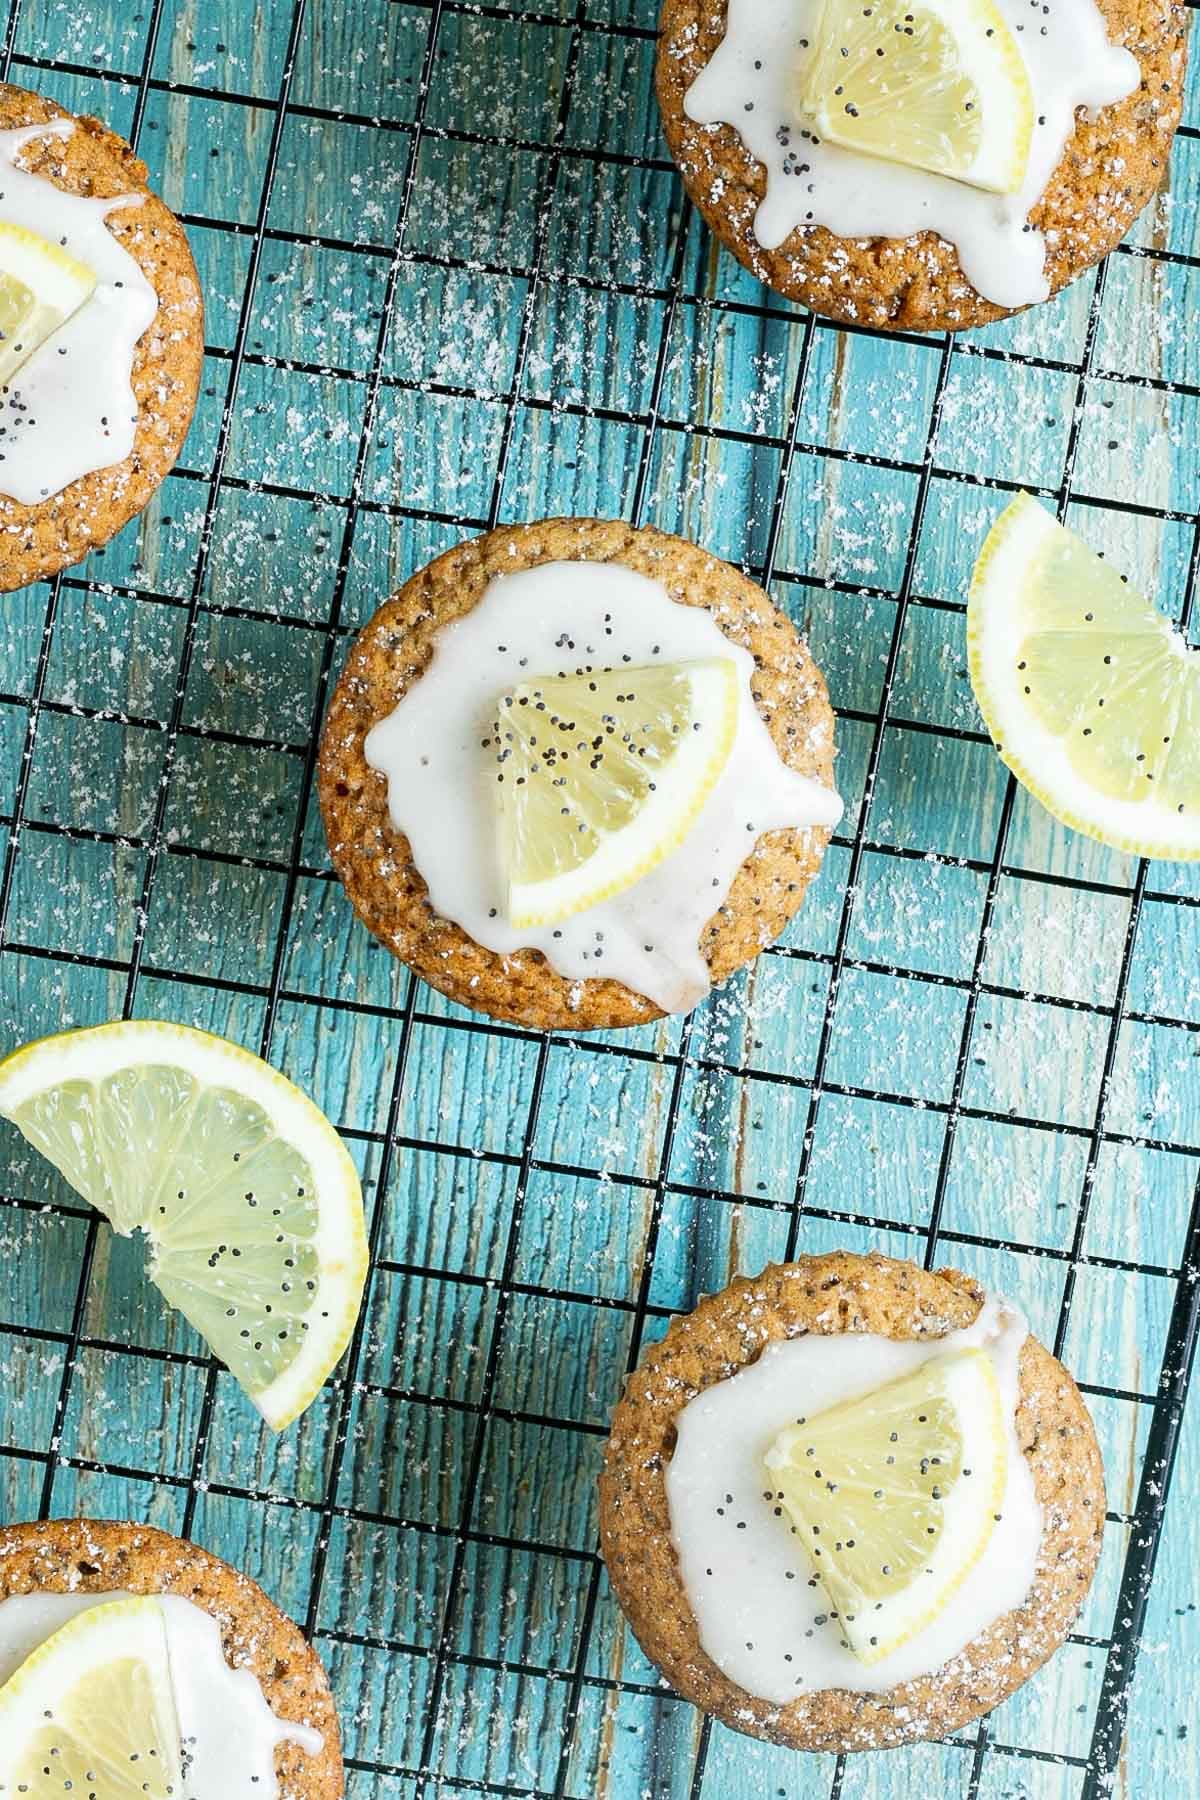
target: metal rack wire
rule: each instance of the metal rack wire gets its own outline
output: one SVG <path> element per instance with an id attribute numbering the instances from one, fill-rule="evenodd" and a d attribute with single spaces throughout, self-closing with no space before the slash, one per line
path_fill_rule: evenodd
<path id="1" fill-rule="evenodd" d="M 186 594 L 121 582 L 112 591 L 183 618 L 170 701 L 163 717 L 140 717 L 53 698 L 47 683 L 64 594 L 99 592 L 104 570 L 69 573 L 36 592 L 38 646 L 30 689 L 0 695 L 25 717 L 0 880 L 0 950 L 9 966 L 74 962 L 123 980 L 125 1016 L 138 1012 L 140 983 L 158 980 L 261 1003 L 260 1052 L 278 1056 L 281 1008 L 309 997 L 289 983 L 289 955 L 302 885 L 332 880 L 309 846 L 317 731 L 329 685 L 356 617 L 349 595 L 356 528 L 365 514 L 483 531 L 504 517 L 520 411 L 604 419 L 641 435 L 628 489 L 608 501 L 637 524 L 651 516 L 655 450 L 671 432 L 773 451 L 779 459 L 756 577 L 784 593 L 798 579 L 778 554 L 795 459 L 859 460 L 852 451 L 807 438 L 803 400 L 816 350 L 835 328 L 764 293 L 721 301 L 728 314 L 791 322 L 799 347 L 783 432 L 747 430 L 699 416 L 682 425 L 664 407 L 676 318 L 704 302 L 685 276 L 698 225 L 675 195 L 665 283 L 619 282 L 555 267 L 550 251 L 552 202 L 565 158 L 623 170 L 668 170 L 666 159 L 571 143 L 567 133 L 585 45 L 595 36 L 649 43 L 653 23 L 618 20 L 591 0 L 544 12 L 454 0 L 412 0 L 428 18 L 395 228 L 386 243 L 301 233 L 272 224 L 271 209 L 286 127 L 293 117 L 388 130 L 388 121 L 296 100 L 293 87 L 311 0 L 293 0 L 278 87 L 269 96 L 185 83 L 155 71 L 164 34 L 181 27 L 169 0 L 147 0 L 141 66 L 125 70 L 47 59 L 20 47 L 31 0 L 6 0 L 0 76 L 31 87 L 61 76 L 133 93 L 128 136 L 138 148 L 154 96 L 232 99 L 271 121 L 257 210 L 252 222 L 184 213 L 186 223 L 244 239 L 249 254 L 232 343 L 210 349 L 210 378 L 223 382 L 213 454 L 177 471 L 203 507 Z M 940 342 L 929 420 L 919 458 L 871 454 L 871 467 L 913 477 L 915 492 L 898 583 L 826 580 L 839 595 L 894 604 L 877 709 L 840 709 L 864 733 L 863 803 L 841 845 L 848 863 L 830 948 L 769 951 L 818 966 L 829 981 L 811 1072 L 756 1068 L 765 1089 L 799 1096 L 802 1142 L 791 1195 L 765 1197 L 671 1178 L 685 1084 L 695 1071 L 718 1078 L 745 1072 L 685 1021 L 676 1039 L 588 1043 L 585 1055 L 661 1070 L 668 1096 L 656 1172 L 621 1176 L 650 1202 L 636 1292 L 628 1299 L 523 1279 L 517 1247 L 533 1177 L 594 1178 L 594 1164 L 543 1154 L 538 1133 L 553 1053 L 571 1044 L 441 1010 L 411 978 L 403 989 L 388 1103 L 370 1127 L 345 1126 L 346 1137 L 374 1159 L 373 1260 L 381 1275 L 445 1280 L 495 1296 L 481 1329 L 482 1377 L 473 1399 L 453 1402 L 465 1418 L 462 1480 L 452 1517 L 404 1524 L 435 1539 L 448 1559 L 440 1599 L 417 1638 L 338 1631 L 323 1616 L 335 1523 L 395 1524 L 395 1516 L 345 1489 L 356 1402 L 365 1392 L 403 1399 L 402 1386 L 364 1379 L 365 1312 L 343 1373 L 330 1384 L 330 1445 L 319 1496 L 287 1499 L 314 1527 L 303 1622 L 327 1644 L 381 1648 L 422 1663 L 421 1728 L 408 1760 L 349 1754 L 357 1792 L 587 1796 L 603 1779 L 580 1745 L 585 1704 L 662 1701 L 653 1681 L 597 1671 L 591 1644 L 605 1589 L 595 1546 L 533 1544 L 539 1554 L 566 1562 L 582 1593 L 575 1650 L 559 1669 L 466 1652 L 456 1640 L 456 1610 L 477 1547 L 529 1550 L 529 1539 L 479 1525 L 489 1421 L 551 1426 L 593 1446 L 603 1427 L 515 1405 L 500 1389 L 501 1348 L 511 1308 L 526 1297 L 614 1310 L 628 1323 L 627 1367 L 668 1309 L 653 1298 L 663 1212 L 673 1196 L 787 1213 L 786 1252 L 798 1250 L 813 1219 L 901 1236 L 929 1268 L 954 1246 L 1029 1255 L 1030 1245 L 953 1227 L 944 1216 L 956 1139 L 965 1120 L 1078 1137 L 1085 1166 L 1068 1243 L 1037 1250 L 1064 1268 L 1054 1350 L 1065 1344 L 1081 1267 L 1170 1281 L 1174 1294 L 1160 1367 L 1141 1393 L 1091 1383 L 1087 1391 L 1136 1404 L 1150 1419 L 1134 1505 L 1109 1517 L 1127 1536 L 1111 1633 L 1076 1638 L 1104 1661 L 1089 1753 L 1073 1756 L 998 1739 L 987 1722 L 952 1740 L 963 1795 L 975 1800 L 995 1759 L 1060 1767 L 1084 1800 L 1107 1793 L 1118 1764 L 1200 1319 L 1200 1183 L 1179 1261 L 1157 1263 L 1097 1252 L 1085 1237 L 1102 1150 L 1131 1144 L 1196 1161 L 1200 1145 L 1134 1135 L 1110 1123 L 1110 1096 L 1123 1024 L 1200 1029 L 1196 1021 L 1130 1007 L 1130 977 L 1145 904 L 1197 908 L 1200 897 L 1155 886 L 1152 867 L 1140 863 L 1130 885 L 1013 867 L 1008 853 L 1017 792 L 1009 779 L 990 855 L 946 857 L 984 879 L 984 896 L 969 975 L 934 974 L 856 955 L 852 930 L 867 856 L 927 861 L 930 854 L 871 832 L 908 616 L 914 606 L 962 611 L 957 601 L 918 592 L 918 549 L 934 479 L 1005 491 L 1022 484 L 938 466 L 938 437 L 949 380 L 964 356 L 1064 376 L 1073 387 L 1071 421 L 1053 500 L 1059 514 L 1093 504 L 1184 525 L 1192 538 L 1180 623 L 1190 629 L 1200 554 L 1200 515 L 1080 492 L 1076 484 L 1084 395 L 1092 372 L 1107 275 L 1098 273 L 1078 361 L 980 343 Z M 385 345 L 403 271 L 414 266 L 519 279 L 526 289 L 484 510 L 464 512 L 381 501 L 369 493 L 368 466 L 383 396 L 409 386 L 469 402 L 480 390 L 444 381 L 415 384 L 385 370 Z M 252 346 L 252 323 L 268 248 L 276 243 L 355 252 L 385 270 L 367 373 L 292 362 L 298 372 L 359 381 L 364 397 L 351 481 L 341 497 L 236 474 L 227 465 L 245 371 L 277 360 Z M 297 743 L 190 723 L 185 700 L 206 615 L 277 625 L 282 615 L 266 605 L 212 600 L 207 587 L 221 495 L 231 489 L 319 503 L 339 522 L 336 573 L 324 617 L 287 617 L 288 628 L 318 634 L 320 649 L 308 731 Z M 65 1468 L 177 1488 L 181 1532 L 194 1530 L 202 1495 L 242 1502 L 278 1500 L 265 1488 L 211 1477 L 208 1457 L 219 1404 L 219 1369 L 197 1351 L 142 1345 L 141 1358 L 202 1376 L 202 1396 L 184 1469 L 139 1462 L 89 1461 L 63 1448 L 83 1353 L 124 1347 L 88 1330 L 88 1304 L 102 1228 L 87 1210 L 56 1199 L 53 1212 L 80 1223 L 82 1249 L 67 1328 L 0 1323 L 0 1342 L 17 1335 L 61 1353 L 61 1369 L 40 1443 L 0 1443 L 0 1453 L 41 1471 L 40 1515 L 61 1510 L 56 1484 Z M 1091 1121 L 1055 1124 L 970 1101 L 967 1078 L 982 1000 L 1027 1000 L 1096 1017 L 1104 1030 L 1104 1062 Z M 1002 882 L 1010 876 L 1129 904 L 1112 997 L 1081 1001 L 989 980 L 986 957 Z M 429 138 L 486 149 L 500 144 L 541 153 L 529 259 L 478 263 L 455 248 L 414 249 L 408 244 L 421 148 Z M 556 109 L 545 141 L 505 137 L 430 118 L 441 32 L 464 15 L 565 34 Z M 661 310 L 645 407 L 633 410 L 537 396 L 527 385 L 538 299 L 546 287 L 654 301 Z M 948 1097 L 919 1097 L 840 1080 L 832 1060 L 840 995 L 849 970 L 958 991 L 964 1000 Z M 907 1221 L 813 1203 L 809 1188 L 820 1111 L 832 1096 L 922 1110 L 942 1123 L 929 1215 Z M 151 956 L 146 927 L 165 863 L 187 858 L 257 870 L 282 882 L 273 948 L 253 979 L 189 971 Z M 91 730 L 113 721 L 162 732 L 163 767 L 147 829 L 133 835 L 30 816 L 30 778 L 43 721 L 69 717 Z M 111 956 L 24 941 L 10 921 L 22 857 L 48 837 L 122 848 L 145 856 L 127 951 Z M 439 1143 L 403 1129 L 403 1099 L 419 1030 L 527 1046 L 531 1064 L 519 1147 Z M 416 1150 L 499 1171 L 513 1196 L 495 1272 L 451 1271 L 388 1253 L 385 1230 L 395 1159 Z M 286 854 L 251 856 L 176 840 L 169 825 L 177 758 L 193 738 L 280 753 L 299 770 Z M 551 1780 L 530 1787 L 446 1769 L 441 1737 L 447 1686 L 460 1669 L 549 1676 L 564 1689 Z M 707 1774 L 712 1732 L 705 1720 L 688 1740 L 686 1772 L 665 1777 L 661 1792 L 723 1800 Z M 331 1012 L 393 1024 L 395 1009 L 355 994 L 322 995 Z M 1107 380 L 1200 399 L 1200 386 L 1105 370 Z M 986 741 L 967 726 L 904 724 L 952 743 Z M 43 1211 L 45 1199 L 31 1188 L 3 1197 L 14 1216 Z M 829 1767 L 830 1800 L 843 1793 L 845 1759 Z M 791 1793 L 827 1791 L 806 1766 Z M 1195 259 L 1154 246 L 1140 252 L 1179 266 Z"/>

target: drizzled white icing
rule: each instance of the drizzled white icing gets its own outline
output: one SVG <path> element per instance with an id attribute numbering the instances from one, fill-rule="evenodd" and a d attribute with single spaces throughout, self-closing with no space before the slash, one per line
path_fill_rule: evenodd
<path id="1" fill-rule="evenodd" d="M 668 1502 L 682 1578 L 704 1648 L 718 1666 L 747 1692 L 776 1704 L 829 1687 L 876 1693 L 942 1667 L 1005 1612 L 1022 1605 L 1033 1579 L 1044 1524 L 1028 1465 L 1017 1441 L 1018 1357 L 1028 1332 L 1024 1318 L 1005 1302 L 989 1296 L 972 1326 L 936 1339 L 903 1341 L 872 1334 L 816 1334 L 768 1346 L 757 1362 L 698 1394 L 677 1416 L 677 1441 L 667 1475 Z M 931 1357 L 977 1346 L 985 1347 L 993 1363 L 1003 1401 L 1008 1441 L 1008 1480 L 1000 1517 L 984 1552 L 938 1617 L 906 1644 L 869 1668 L 843 1646 L 821 1587 L 810 1587 L 811 1569 L 785 1519 L 776 1518 L 764 1487 L 763 1455 L 783 1427 L 906 1374 Z"/>
<path id="2" fill-rule="evenodd" d="M 281 1744 L 294 1743 L 313 1756 L 324 1746 L 321 1734 L 304 1725 L 278 1719 L 271 1711 L 258 1681 L 249 1669 L 232 1669 L 224 1657 L 218 1623 L 209 1613 L 177 1595 L 158 1596 L 163 1616 L 171 1682 L 187 1769 L 182 1800 L 277 1800 L 275 1752 Z M 0 1604 L 0 1686 L 8 1679 L 33 1651 L 74 1616 L 97 1606 L 131 1597 L 126 1594 L 38 1593 L 12 1597 Z"/>
<path id="3" fill-rule="evenodd" d="M 387 777 L 390 817 L 407 838 L 436 910 L 499 954 L 534 947 L 566 978 L 614 977 L 668 1011 L 685 1011 L 705 997 L 710 975 L 698 945 L 702 929 L 726 896 L 734 876 L 760 833 L 783 827 L 833 826 L 843 810 L 836 793 L 792 771 L 780 760 L 751 695 L 752 656 L 725 636 L 706 609 L 673 602 L 662 585 L 618 564 L 553 563 L 493 580 L 473 611 L 440 631 L 433 661 L 391 715 L 369 732 L 364 749 L 369 764 Z M 740 693 L 737 734 L 727 764 L 694 826 L 679 848 L 627 890 L 553 927 L 515 930 L 506 922 L 495 813 L 495 791 L 482 747 L 501 692 L 521 680 L 593 666 L 685 661 L 717 656 L 736 662 Z"/>
<path id="4" fill-rule="evenodd" d="M 105 221 L 114 210 L 142 204 L 138 194 L 99 200 L 68 194 L 48 180 L 18 166 L 21 148 L 37 139 L 68 137 L 75 127 L 69 119 L 0 133 L 0 220 L 30 230 L 64 249 L 95 273 L 98 283 L 92 295 L 17 372 L 8 388 L 0 388 L 0 493 L 26 505 L 37 505 L 83 477 L 123 461 L 133 448 L 138 415 L 130 378 L 136 345 L 156 316 L 159 301 L 137 263 L 108 230 Z"/>
<path id="5" fill-rule="evenodd" d="M 1035 123 L 1026 179 L 1019 194 L 998 197 L 950 179 L 816 141 L 799 115 L 795 92 L 799 46 L 815 23 L 818 0 L 728 0 L 727 33 L 713 57 L 687 92 L 684 111 L 699 124 L 730 124 L 767 172 L 767 191 L 755 215 L 755 236 L 765 249 L 776 250 L 796 227 L 819 224 L 844 237 L 902 239 L 933 230 L 955 245 L 963 271 L 980 294 L 1000 306 L 1015 307 L 1046 298 L 1045 240 L 1026 223 L 1073 132 L 1077 107 L 1098 109 L 1132 93 L 1141 78 L 1136 58 L 1109 42 L 1103 17 L 1093 0 L 997 0 L 1025 60 L 1033 90 Z"/>

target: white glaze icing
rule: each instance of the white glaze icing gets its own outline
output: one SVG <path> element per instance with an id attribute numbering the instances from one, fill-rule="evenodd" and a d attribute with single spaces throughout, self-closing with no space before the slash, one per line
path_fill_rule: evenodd
<path id="1" fill-rule="evenodd" d="M 1005 1612 L 1023 1603 L 1032 1581 L 1044 1524 L 1029 1468 L 1017 1442 L 1014 1421 L 1018 1395 L 1018 1355 L 1028 1333 L 1025 1319 L 1005 1302 L 990 1296 L 971 1327 L 934 1340 L 899 1341 L 872 1334 L 813 1334 L 769 1346 L 757 1362 L 692 1398 L 677 1418 L 677 1441 L 667 1475 L 668 1502 L 683 1582 L 705 1650 L 729 1677 L 748 1692 L 776 1704 L 829 1687 L 876 1693 L 940 1668 Z M 869 1668 L 843 1647 L 821 1587 L 810 1587 L 811 1569 L 788 1527 L 765 1497 L 763 1455 L 777 1434 L 801 1413 L 810 1416 L 907 1373 L 931 1357 L 975 1346 L 985 1346 L 993 1362 L 1004 1405 L 1008 1437 L 1008 1480 L 1000 1518 L 982 1555 L 939 1617 L 902 1647 Z"/>
<path id="2" fill-rule="evenodd" d="M 158 1596 L 163 1615 L 171 1681 L 183 1748 L 188 1759 L 183 1800 L 276 1800 L 275 1751 L 282 1743 L 296 1743 L 311 1756 L 320 1753 L 322 1736 L 307 1726 L 279 1719 L 271 1712 L 259 1682 L 249 1669 L 232 1669 L 224 1657 L 218 1625 L 210 1614 L 180 1596 Z M 33 1651 L 69 1620 L 92 1607 L 129 1598 L 125 1593 L 44 1593 L 16 1596 L 0 1603 L 0 1684 L 6 1681 Z"/>
<path id="3" fill-rule="evenodd" d="M 123 461 L 133 448 L 138 415 L 130 378 L 136 345 L 158 313 L 157 296 L 136 262 L 106 227 L 105 221 L 115 209 L 142 204 L 138 194 L 100 200 L 72 195 L 17 165 L 21 148 L 38 139 L 70 136 L 74 123 L 61 120 L 0 133 L 0 221 L 24 227 L 61 246 L 98 276 L 95 292 L 18 371 L 9 387 L 0 390 L 0 492 L 25 505 L 37 505 L 83 477 Z"/>
<path id="4" fill-rule="evenodd" d="M 1044 238 L 1026 224 L 1073 132 L 1077 107 L 1099 109 L 1131 93 L 1141 77 L 1135 57 L 1110 43 L 1096 0 L 997 0 L 1024 58 L 1032 85 L 1036 121 L 1025 182 L 1018 194 L 998 197 L 953 180 L 804 138 L 795 93 L 799 45 L 816 18 L 816 0 L 729 0 L 725 39 L 685 96 L 686 115 L 700 124 L 729 123 L 767 172 L 767 190 L 755 216 L 755 235 L 766 250 L 777 249 L 797 226 L 819 224 L 844 237 L 901 239 L 932 230 L 956 246 L 963 270 L 980 295 L 1001 306 L 1015 307 L 1047 298 Z"/>
<path id="5" fill-rule="evenodd" d="M 708 968 L 698 947 L 701 931 L 724 897 L 758 834 L 775 828 L 835 825 L 843 809 L 836 794 L 784 766 L 750 694 L 753 657 L 726 637 L 706 609 L 673 602 L 661 584 L 617 564 L 553 563 L 492 580 L 476 608 L 440 631 L 432 663 L 393 712 L 366 736 L 368 763 L 387 777 L 390 817 L 408 839 L 435 908 L 481 944 L 502 954 L 526 947 L 540 949 L 557 972 L 571 980 L 611 975 L 668 1011 L 686 1011 L 709 991 Z M 678 849 L 626 891 L 551 928 L 515 930 L 506 922 L 493 789 L 482 745 L 501 692 L 521 680 L 594 666 L 683 661 L 715 656 L 731 657 L 739 670 L 739 726 L 727 764 L 690 833 Z"/>

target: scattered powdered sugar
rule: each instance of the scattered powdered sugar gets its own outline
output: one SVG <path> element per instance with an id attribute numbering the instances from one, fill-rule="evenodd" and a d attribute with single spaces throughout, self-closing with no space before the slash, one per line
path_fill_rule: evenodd
<path id="1" fill-rule="evenodd" d="M 654 11 L 643 7 L 626 57 L 605 61 L 604 6 L 591 8 L 559 149 L 553 150 L 570 27 L 462 14 L 432 62 L 426 131 L 412 144 L 430 10 L 311 3 L 295 98 L 354 118 L 287 117 L 240 365 L 233 367 L 252 236 L 198 226 L 211 355 L 184 465 L 144 518 L 59 588 L 43 663 L 48 589 L 10 596 L 0 619 L 0 759 L 5 817 L 24 796 L 0 965 L 3 1044 L 122 1011 L 132 956 L 142 959 L 133 1005 L 258 1042 L 344 1126 L 384 1220 L 360 1363 L 281 1444 L 270 1442 L 221 1376 L 210 1439 L 191 1485 L 205 1370 L 189 1331 L 132 1278 L 137 1249 L 98 1233 L 80 1344 L 70 1336 L 86 1219 L 59 1180 L 6 1133 L 0 1257 L 15 1276 L 0 1338 L 0 1442 L 45 1453 L 66 1374 L 54 1505 L 178 1519 L 181 1498 L 303 1617 L 314 1555 L 325 1556 L 319 1620 L 354 1758 L 417 1768 L 428 1724 L 436 1768 L 552 1792 L 571 1685 L 584 1669 L 570 1792 L 589 1793 L 608 1754 L 651 1796 L 687 1760 L 661 1722 L 680 1719 L 593 1580 L 594 1482 L 604 1427 L 630 1360 L 673 1311 L 799 1245 L 920 1253 L 935 1200 L 947 1235 L 937 1254 L 1010 1290 L 1052 1342 L 1086 1182 L 1085 1254 L 1177 1268 L 1193 1197 L 1197 1119 L 1200 888 L 1193 869 L 1156 864 L 1147 878 L 1110 1082 L 1101 1087 L 1136 865 L 1066 832 L 1018 793 L 995 871 L 1007 790 L 966 681 L 963 605 L 972 559 L 1013 484 L 1090 496 L 1071 521 L 1169 608 L 1187 591 L 1191 525 L 1104 506 L 1190 511 L 1196 362 L 1185 271 L 1160 253 L 1194 248 L 1187 198 L 1162 200 L 1108 265 L 1094 314 L 1094 280 L 945 354 L 942 343 L 838 333 L 771 297 L 702 235 L 650 130 Z M 358 924 L 330 875 L 306 769 L 329 672 L 380 600 L 431 557 L 496 518 L 635 510 L 754 571 L 808 635 L 839 712 L 837 779 L 850 811 L 787 938 L 690 1017 L 596 1041 L 490 1030 L 420 986 Z M 140 148 L 165 166 L 167 198 L 196 216 L 254 222 L 274 114 L 155 90 Z M 1095 1386 L 1153 1394 L 1172 1281 L 1093 1263 L 1078 1269 L 1067 1358 Z M 1188 1786 L 1192 1580 L 1173 1513 L 1139 1681 L 1144 1733 L 1177 1790 Z M 137 68 L 145 20 L 52 2 L 21 18 L 20 52 L 100 69 Z M 1030 1746 L 1088 1752 L 1104 1652 L 1072 1646 L 1020 1704 Z M 197 14 L 194 51 L 171 44 L 170 81 L 276 94 L 283 53 Z M 1145 1408 L 1096 1395 L 1114 1510 L 1136 1503 Z M 7 1516 L 37 1513 L 44 1467 L 13 1453 L 3 1463 Z M 739 1741 L 737 1781 L 755 1795 L 788 1785 L 778 1751 Z M 347 1431 L 335 1513 L 319 1513 L 338 1423 Z M 1080 1629 L 1107 1632 L 1102 1603 Z"/>

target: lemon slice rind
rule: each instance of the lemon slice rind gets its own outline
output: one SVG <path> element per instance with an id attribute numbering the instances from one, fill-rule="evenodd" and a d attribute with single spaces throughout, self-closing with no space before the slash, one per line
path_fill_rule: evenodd
<path id="1" fill-rule="evenodd" d="M 78 1613 L 35 1649 L 0 1690 L 0 1795 L 25 1794 L 32 1800 L 46 1800 L 69 1787 L 86 1794 L 91 1776 L 95 1789 L 118 1800 L 151 1799 L 181 1791 L 180 1731 L 171 1683 L 163 1611 L 156 1597 L 137 1597 L 107 1603 Z M 142 1771 L 133 1775 L 128 1758 L 136 1753 Z M 52 1759 L 54 1776 L 44 1774 Z M 93 1714 L 88 1717 L 89 1689 Z"/>
<path id="2" fill-rule="evenodd" d="M 509 921 L 516 930 L 557 924 L 626 890 L 664 860 L 687 836 L 727 763 L 736 736 L 740 698 L 737 666 L 731 658 L 717 658 L 685 664 L 655 666 L 654 674 L 685 673 L 690 689 L 689 723 L 703 728 L 683 730 L 676 750 L 655 773 L 655 785 L 628 824 L 600 837 L 595 851 L 585 861 L 543 880 L 524 882 L 514 872 L 511 842 L 501 842 Z M 514 691 L 515 695 L 562 683 L 529 683 Z M 640 671 L 631 669 L 622 673 L 633 684 Z"/>
<path id="3" fill-rule="evenodd" d="M 1008 1445 L 1002 1398 L 992 1361 L 985 1350 L 974 1349 L 928 1360 L 914 1372 L 869 1393 L 809 1417 L 779 1434 L 764 1458 L 767 1473 L 835 1609 L 847 1645 L 864 1666 L 872 1666 L 904 1646 L 941 1616 L 986 1550 L 994 1532 L 1008 1482 Z M 871 1561 L 871 1520 L 886 1528 L 918 1507 L 930 1514 L 929 1481 L 919 1490 L 891 1479 L 882 1456 L 872 1465 L 877 1473 L 862 1480 L 863 1463 L 851 1464 L 856 1430 L 909 1389 L 949 1403 L 958 1428 L 960 1471 L 931 1510 L 940 1520 L 929 1554 L 907 1585 L 890 1592 L 844 1566 Z M 842 1536 L 857 1533 L 843 1552 Z"/>
<path id="4" fill-rule="evenodd" d="M 1032 86 L 1016 37 L 993 0 L 877 0 L 868 8 L 858 0 L 822 0 L 800 71 L 800 103 L 825 139 L 849 150 L 909 166 L 1001 195 L 1018 193 L 1027 173 L 1035 114 Z M 931 109 L 937 84 L 914 82 L 911 69 L 889 91 L 886 72 L 896 67 L 896 45 L 913 42 L 914 20 L 918 29 L 926 21 L 944 49 L 953 50 L 958 78 L 952 125 L 962 114 L 957 149 L 945 130 L 934 130 L 937 120 Z M 855 82 L 856 63 L 868 80 Z"/>
<path id="5" fill-rule="evenodd" d="M 95 273 L 56 244 L 23 227 L 0 220 L 0 316 L 4 315 L 6 299 L 9 328 L 0 338 L 0 390 L 10 384 L 19 371 L 92 296 L 98 283 Z"/>
<path id="6" fill-rule="evenodd" d="M 1166 737 L 1177 731 L 1180 751 L 1187 746 L 1198 771 L 1196 805 L 1183 810 L 1160 802 L 1153 781 L 1146 781 L 1143 797 L 1129 800 L 1097 786 L 1082 775 L 1070 753 L 1075 726 L 1064 732 L 1052 730 L 1024 690 L 1030 670 L 1017 666 L 1039 642 L 1050 643 L 1054 634 L 1039 617 L 1038 571 L 1065 540 L 1084 549 L 1031 495 L 1022 494 L 997 518 L 978 558 L 971 584 L 967 615 L 968 667 L 978 705 L 1001 758 L 1017 778 L 1057 820 L 1113 848 L 1142 857 L 1187 860 L 1200 859 L 1200 745 L 1194 742 L 1200 723 L 1200 652 L 1189 648 L 1169 620 L 1131 585 L 1118 591 L 1107 564 L 1096 556 L 1097 586 L 1094 600 L 1081 588 L 1075 628 L 1051 646 L 1064 657 L 1073 657 L 1066 672 L 1074 676 L 1081 655 L 1100 656 L 1120 639 L 1125 664 L 1130 667 L 1140 647 L 1151 663 L 1179 678 L 1175 700 L 1146 721 L 1146 729 Z M 1119 705 L 1122 684 L 1115 676 L 1108 705 Z M 1086 555 L 1075 557 L 1086 570 Z"/>
<path id="7" fill-rule="evenodd" d="M 333 1126 L 311 1100 L 275 1069 L 239 1046 L 192 1027 L 157 1021 L 121 1021 L 38 1040 L 10 1054 L 0 1065 L 0 1111 L 122 1235 L 144 1230 L 154 1249 L 150 1270 L 172 1302 L 204 1331 L 184 1302 L 186 1269 L 204 1268 L 214 1239 L 228 1233 L 204 1231 L 205 1194 L 187 1212 L 177 1241 L 158 1227 L 154 1200 L 186 1139 L 189 1115 L 185 1113 L 154 1142 L 140 1142 L 138 1119 L 120 1118 L 115 1131 L 100 1129 L 112 1104 L 94 1102 L 103 1085 L 121 1077 L 177 1075 L 201 1095 L 247 1103 L 275 1134 L 265 1142 L 296 1151 L 312 1176 L 315 1226 L 306 1238 L 315 1266 L 315 1289 L 294 1354 L 266 1383 L 241 1382 L 254 1405 L 273 1428 L 280 1431 L 310 1404 L 349 1343 L 359 1310 L 368 1259 L 360 1183 L 355 1166 Z M 56 1132 L 46 1123 L 65 1094 L 83 1102 Z M 208 1332 L 209 1343 L 227 1360 L 229 1351 Z M 237 1298 L 236 1265 L 230 1264 L 231 1293 Z M 270 1242 L 269 1206 L 261 1216 Z M 253 1149 L 244 1166 L 253 1172 Z M 146 1171 L 159 1171 L 151 1185 Z"/>

